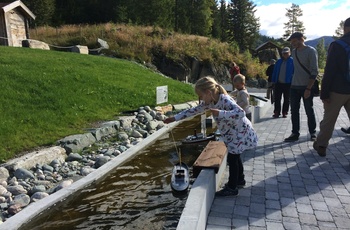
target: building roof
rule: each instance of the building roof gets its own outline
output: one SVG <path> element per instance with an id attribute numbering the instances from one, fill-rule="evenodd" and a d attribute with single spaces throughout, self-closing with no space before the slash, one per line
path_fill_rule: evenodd
<path id="1" fill-rule="evenodd" d="M 279 46 L 270 41 L 269 41 L 267 42 L 266 42 L 262 44 L 255 49 L 256 52 L 258 52 L 262 50 L 274 48 L 277 48 L 279 51 L 281 48 Z"/>
<path id="2" fill-rule="evenodd" d="M 3 9 L 4 13 L 5 13 L 14 9 L 18 7 L 19 7 L 24 14 L 28 16 L 26 17 L 32 17 L 30 18 L 35 19 L 36 16 L 29 10 L 27 6 L 26 6 L 19 0 L 18 0 L 11 3 L 0 3 L 0 7 Z"/>

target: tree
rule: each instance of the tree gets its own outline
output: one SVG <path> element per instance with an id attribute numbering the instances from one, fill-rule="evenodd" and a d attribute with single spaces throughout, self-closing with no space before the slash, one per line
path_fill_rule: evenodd
<path id="1" fill-rule="evenodd" d="M 212 6 L 216 5 L 215 4 L 215 1 L 209 0 L 195 0 L 197 1 L 193 1 L 193 9 L 196 9 L 192 11 L 191 30 L 191 34 L 206 36 L 210 35 L 213 23 L 212 12 Z"/>
<path id="2" fill-rule="evenodd" d="M 23 0 L 23 2 L 36 16 L 36 17 L 34 24 L 38 26 L 47 25 L 51 25 L 53 17 L 55 10 L 55 0 Z"/>
<path id="3" fill-rule="evenodd" d="M 259 22 L 259 18 L 255 17 L 256 7 L 251 1 L 247 0 L 232 0 L 228 6 L 228 40 L 231 43 L 237 43 L 241 51 L 250 50 L 255 48 L 256 41 L 258 40 L 259 34 L 260 23 Z"/>
<path id="4" fill-rule="evenodd" d="M 304 33 L 305 29 L 303 25 L 303 22 L 298 19 L 304 14 L 299 6 L 300 5 L 292 4 L 291 8 L 285 10 L 287 10 L 286 16 L 288 17 L 288 22 L 286 23 L 284 23 L 285 34 L 283 36 L 284 39 L 287 39 L 292 34 L 297 31 Z"/>
<path id="5" fill-rule="evenodd" d="M 324 44 L 324 40 L 322 37 L 318 43 L 316 47 L 316 48 L 318 55 L 318 64 L 319 68 L 324 69 L 326 62 L 326 58 L 327 54 L 326 49 Z"/>
<path id="6" fill-rule="evenodd" d="M 344 31 L 344 21 L 342 20 L 339 25 L 337 29 L 335 31 L 335 35 L 333 36 L 335 39 L 339 39 L 342 35 L 343 37 Z"/>
<path id="7" fill-rule="evenodd" d="M 213 37 L 219 38 L 222 42 L 226 42 L 227 40 L 228 21 L 227 13 L 226 0 L 220 0 L 220 5 L 218 11 L 216 11 L 214 24 L 215 28 L 216 29 L 212 31 L 218 33 Z"/>

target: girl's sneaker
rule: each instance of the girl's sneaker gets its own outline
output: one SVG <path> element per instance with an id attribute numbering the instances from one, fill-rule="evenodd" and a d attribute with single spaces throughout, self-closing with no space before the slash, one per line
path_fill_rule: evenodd
<path id="1" fill-rule="evenodd" d="M 217 196 L 237 196 L 239 193 L 238 188 L 232 189 L 227 186 L 226 185 L 223 189 L 217 192 L 216 193 Z"/>

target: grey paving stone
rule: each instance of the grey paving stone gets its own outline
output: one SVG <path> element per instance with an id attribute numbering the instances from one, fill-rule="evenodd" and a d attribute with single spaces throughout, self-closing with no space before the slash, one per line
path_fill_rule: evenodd
<path id="1" fill-rule="evenodd" d="M 297 218 L 298 217 L 298 213 L 296 207 L 294 206 L 285 206 L 287 207 L 283 207 L 282 210 L 282 215 L 285 217 L 293 217 Z"/>
<path id="2" fill-rule="evenodd" d="M 265 219 L 263 218 L 259 218 L 249 217 L 249 226 L 265 227 L 266 227 Z"/>
<path id="3" fill-rule="evenodd" d="M 266 224 L 267 229 L 272 229 L 277 230 L 282 229 L 280 230 L 284 229 L 284 227 L 282 223 L 280 222 L 273 222 L 267 221 Z"/>
<path id="4" fill-rule="evenodd" d="M 329 222 L 333 222 L 334 221 L 330 213 L 325 211 L 320 211 L 316 210 L 315 213 L 316 219 L 319 221 Z"/>
<path id="5" fill-rule="evenodd" d="M 298 203 L 296 204 L 298 213 L 302 214 L 300 215 L 307 214 L 313 214 L 313 209 L 311 205 L 307 204 Z"/>
<path id="6" fill-rule="evenodd" d="M 283 222 L 284 229 L 287 230 L 301 230 L 301 225 L 298 223 Z"/>
<path id="7" fill-rule="evenodd" d="M 234 208 L 234 215 L 247 216 L 249 216 L 249 210 L 250 210 L 249 206 L 236 205 Z"/>
<path id="8" fill-rule="evenodd" d="M 265 205 L 267 209 L 281 209 L 281 206 L 279 201 L 275 200 L 266 200 Z"/>
<path id="9" fill-rule="evenodd" d="M 300 222 L 302 226 L 305 225 L 311 225 L 316 226 L 318 225 L 315 215 L 311 214 L 307 214 L 305 213 L 301 215 L 299 215 Z"/>
<path id="10" fill-rule="evenodd" d="M 282 212 L 280 210 L 272 209 L 266 209 L 266 219 L 269 220 L 277 221 L 282 222 Z"/>

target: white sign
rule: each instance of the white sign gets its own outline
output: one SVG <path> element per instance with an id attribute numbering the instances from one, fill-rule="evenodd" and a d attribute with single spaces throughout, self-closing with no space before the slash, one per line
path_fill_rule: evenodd
<path id="1" fill-rule="evenodd" d="M 156 103 L 159 104 L 163 103 L 168 102 L 168 86 L 160 86 L 156 88 L 157 92 L 157 99 Z"/>

